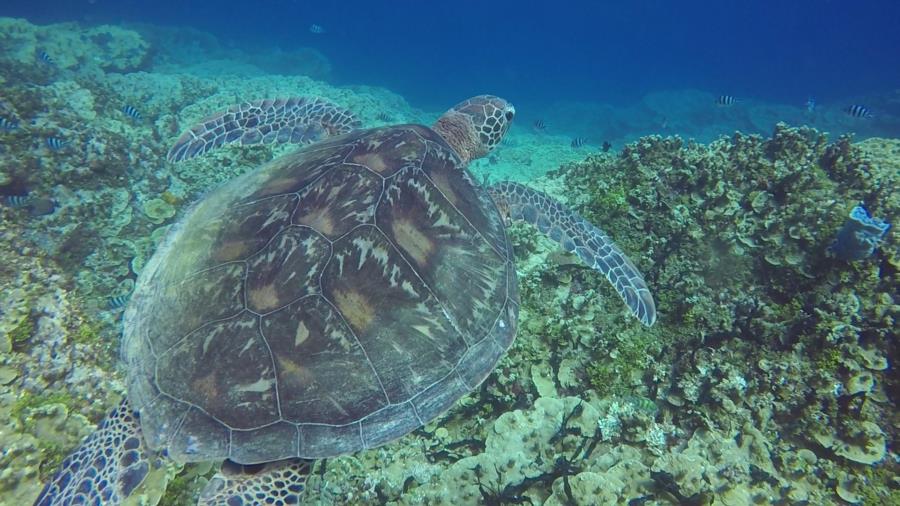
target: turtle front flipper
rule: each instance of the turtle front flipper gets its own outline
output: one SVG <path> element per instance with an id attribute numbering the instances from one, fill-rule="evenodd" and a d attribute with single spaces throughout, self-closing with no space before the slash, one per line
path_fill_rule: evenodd
<path id="1" fill-rule="evenodd" d="M 604 274 L 634 314 L 644 325 L 652 326 L 656 319 L 655 303 L 645 281 L 636 267 L 604 232 L 544 193 L 513 182 L 502 182 L 489 187 L 488 191 L 505 217 L 525 221 L 536 226 L 540 231 L 561 245 L 566 251 L 575 253 L 588 265 Z"/>
<path id="2" fill-rule="evenodd" d="M 249 506 L 261 504 L 299 504 L 305 489 L 306 480 L 310 469 L 310 461 L 301 459 L 290 459 L 258 465 L 244 466 L 226 460 L 219 471 L 210 481 L 200 495 L 197 506 Z"/>
<path id="3" fill-rule="evenodd" d="M 144 445 L 137 415 L 131 408 L 127 400 L 123 400 L 106 418 L 95 432 L 88 436 L 82 444 L 62 462 L 59 470 L 46 485 L 36 501 L 34 506 L 59 506 L 77 504 L 92 504 L 117 505 L 127 498 L 144 480 L 151 469 L 151 453 Z"/>
<path id="4" fill-rule="evenodd" d="M 326 137 L 347 133 L 359 127 L 360 123 L 351 112 L 319 97 L 290 97 L 259 100 L 234 105 L 223 111 L 217 112 L 193 126 L 178 138 L 167 154 L 167 159 L 173 163 L 198 156 L 225 144 L 238 142 L 243 145 L 277 143 L 310 144 Z"/>

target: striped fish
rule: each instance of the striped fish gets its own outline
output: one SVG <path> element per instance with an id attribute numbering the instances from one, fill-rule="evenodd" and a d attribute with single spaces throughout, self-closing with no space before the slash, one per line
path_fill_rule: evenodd
<path id="1" fill-rule="evenodd" d="M 720 106 L 730 106 L 735 104 L 738 100 L 734 96 L 726 95 L 721 95 L 717 97 L 715 103 Z"/>
<path id="2" fill-rule="evenodd" d="M 583 146 L 587 143 L 586 139 L 582 137 L 574 137 L 569 145 L 573 148 L 579 148 Z"/>
<path id="3" fill-rule="evenodd" d="M 129 297 L 128 295 L 119 295 L 117 296 L 109 297 L 107 300 L 107 305 L 109 309 L 114 310 L 119 309 L 123 307 L 128 303 Z"/>
<path id="4" fill-rule="evenodd" d="M 546 129 L 546 125 L 544 121 L 542 119 L 538 119 L 534 121 L 533 125 L 533 129 L 537 131 L 543 131 Z"/>
<path id="5" fill-rule="evenodd" d="M 63 140 L 57 137 L 52 136 L 48 136 L 46 139 L 47 146 L 52 150 L 57 150 L 62 149 L 66 145 L 66 141 Z"/>
<path id="6" fill-rule="evenodd" d="M 17 121 L 9 119 L 5 117 L 0 116 L 0 130 L 10 131 L 18 128 L 19 124 Z"/>
<path id="7" fill-rule="evenodd" d="M 122 108 L 122 112 L 126 115 L 137 121 L 142 120 L 142 114 L 137 109 L 130 105 L 126 105 Z"/>
<path id="8" fill-rule="evenodd" d="M 376 119 L 383 122 L 389 122 L 393 119 L 391 115 L 386 112 L 382 111 L 383 112 L 379 112 L 376 116 Z"/>
<path id="9" fill-rule="evenodd" d="M 874 116 L 871 112 L 866 106 L 860 105 L 851 105 L 844 109 L 845 113 L 852 117 L 859 118 L 871 118 Z"/>
<path id="10" fill-rule="evenodd" d="M 39 60 L 45 64 L 50 65 L 55 65 L 55 61 L 53 59 L 46 51 L 42 50 L 41 50 L 38 55 Z"/>
<path id="11" fill-rule="evenodd" d="M 2 197 L 2 203 L 6 206 L 12 208 L 23 208 L 28 206 L 31 202 L 31 197 L 27 195 L 10 195 Z"/>
<path id="12" fill-rule="evenodd" d="M 325 29 L 324 27 L 318 24 L 311 24 L 309 28 L 310 33 L 317 34 L 324 34 L 326 30 Z"/>

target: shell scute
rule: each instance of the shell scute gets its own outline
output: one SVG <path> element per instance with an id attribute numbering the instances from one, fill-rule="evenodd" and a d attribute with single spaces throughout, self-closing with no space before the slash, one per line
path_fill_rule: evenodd
<path id="1" fill-rule="evenodd" d="M 342 136 L 313 145 L 307 148 L 274 160 L 257 171 L 249 183 L 255 189 L 245 197 L 245 201 L 253 201 L 264 197 L 299 192 L 311 183 L 335 167 L 340 165 L 354 146 L 354 139 L 350 136 Z"/>
<path id="2" fill-rule="evenodd" d="M 156 377 L 160 390 L 168 395 L 197 407 L 233 429 L 252 429 L 280 420 L 276 392 L 276 376 L 267 344 L 259 332 L 258 318 L 246 312 L 237 317 L 211 323 L 185 337 L 180 343 L 159 357 L 156 369 L 167 372 Z"/>
<path id="3" fill-rule="evenodd" d="M 470 223 L 468 217 L 480 213 L 479 209 L 467 209 L 462 213 L 417 169 L 405 169 L 390 180 L 376 218 L 380 229 L 415 269 L 428 288 L 442 304 L 458 332 L 469 344 L 481 338 L 488 332 L 506 296 L 505 260 Z"/>
<path id="4" fill-rule="evenodd" d="M 263 250 L 247 260 L 248 270 L 246 278 L 246 298 L 247 308 L 258 313 L 266 313 L 286 305 L 299 298 L 319 292 L 319 278 L 330 255 L 330 243 L 314 231 L 307 228 L 294 226 L 283 231 L 276 235 Z"/>
<path id="5" fill-rule="evenodd" d="M 348 165 L 341 165 L 334 168 L 306 188 L 300 195 L 300 203 L 293 216 L 292 223 L 309 226 L 324 236 L 333 240 L 348 232 L 352 228 L 361 224 L 373 222 L 375 204 L 381 194 L 382 178 L 358 166 Z"/>
<path id="6" fill-rule="evenodd" d="M 365 166 L 370 170 L 384 177 L 390 177 L 398 171 L 411 166 L 420 167 L 424 158 L 426 147 L 425 139 L 412 128 L 401 126 L 373 130 L 374 135 L 369 135 L 364 139 L 356 143 L 347 157 L 346 162 Z"/>
<path id="7" fill-rule="evenodd" d="M 333 258 L 322 277 L 323 294 L 343 316 L 364 350 L 379 378 L 389 401 L 395 403 L 404 402 L 453 369 L 466 347 L 465 341 L 447 317 L 439 301 L 434 297 L 415 272 L 397 253 L 395 249 L 375 227 L 363 227 L 334 243 Z"/>
<path id="8" fill-rule="evenodd" d="M 299 202 L 296 195 L 291 194 L 267 198 L 227 208 L 217 226 L 211 226 L 207 230 L 218 230 L 217 237 L 208 239 L 212 260 L 218 262 L 226 262 L 243 259 L 258 251 L 276 235 L 291 225 L 291 215 Z M 201 242 L 205 237 L 198 238 Z"/>
<path id="9" fill-rule="evenodd" d="M 262 318 L 262 331 L 268 342 L 275 361 L 278 376 L 280 405 L 284 419 L 299 424 L 310 423 L 351 424 L 388 403 L 365 352 L 341 317 L 325 299 L 319 296 L 309 296 Z M 309 360 L 314 355 L 317 359 Z"/>

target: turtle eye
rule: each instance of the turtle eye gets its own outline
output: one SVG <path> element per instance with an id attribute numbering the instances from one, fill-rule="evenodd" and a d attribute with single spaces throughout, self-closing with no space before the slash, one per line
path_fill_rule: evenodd
<path id="1" fill-rule="evenodd" d="M 506 120 L 508 121 L 512 121 L 514 117 L 514 113 L 511 111 L 507 111 L 505 115 Z"/>

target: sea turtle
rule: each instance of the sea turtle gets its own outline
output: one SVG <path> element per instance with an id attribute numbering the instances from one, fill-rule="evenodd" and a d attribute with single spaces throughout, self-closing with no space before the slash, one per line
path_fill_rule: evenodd
<path id="1" fill-rule="evenodd" d="M 292 98 L 248 102 L 214 115 L 182 134 L 168 154 L 171 161 L 185 160 L 226 143 L 292 142 L 310 144 L 218 187 L 186 212 L 141 272 L 125 312 L 121 359 L 127 374 L 128 396 L 64 463 L 37 500 L 38 504 L 118 504 L 131 494 L 163 456 L 180 462 L 227 461 L 201 494 L 199 504 L 292 504 L 298 502 L 305 483 L 308 460 L 335 456 L 385 444 L 434 419 L 484 380 L 515 338 L 519 303 L 512 249 L 503 224 L 510 219 L 526 220 L 606 276 L 637 318 L 649 327 L 656 319 L 654 301 L 638 270 L 604 233 L 545 194 L 509 181 L 485 188 L 476 184 L 465 164 L 490 152 L 502 139 L 516 113 L 512 105 L 499 97 L 484 95 L 465 100 L 440 117 L 431 128 L 410 124 L 362 130 L 351 113 L 321 98 Z"/>

